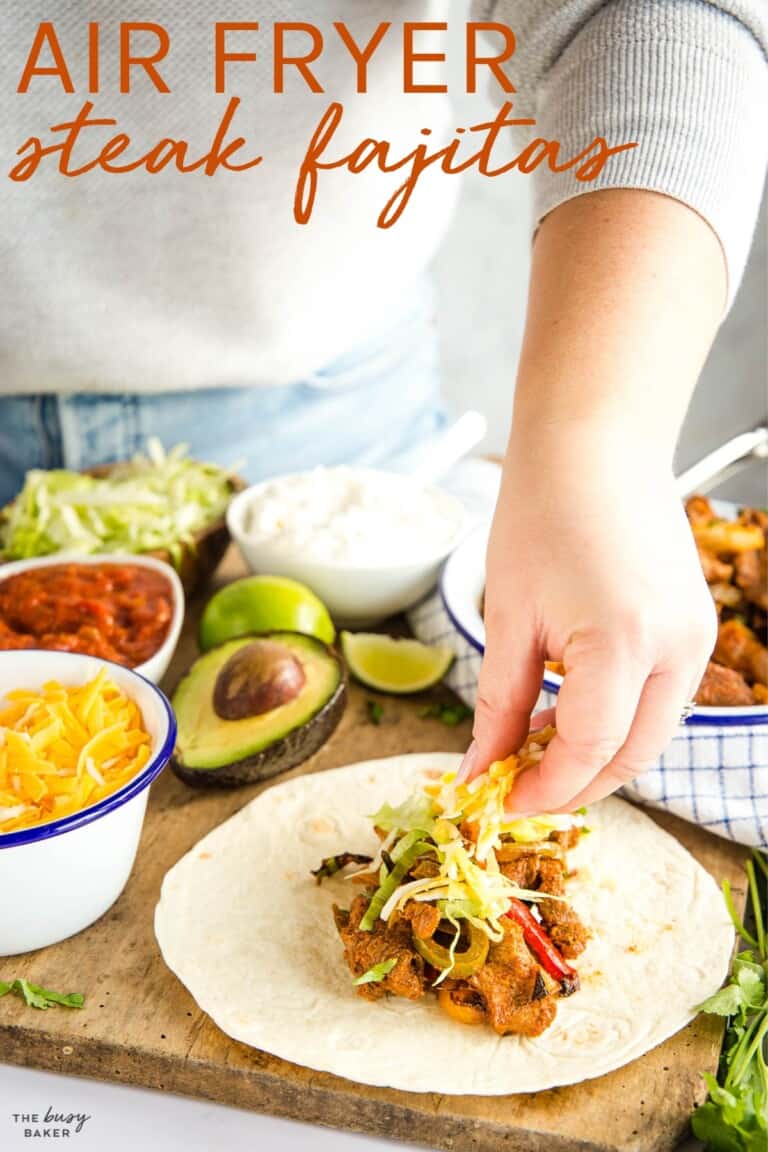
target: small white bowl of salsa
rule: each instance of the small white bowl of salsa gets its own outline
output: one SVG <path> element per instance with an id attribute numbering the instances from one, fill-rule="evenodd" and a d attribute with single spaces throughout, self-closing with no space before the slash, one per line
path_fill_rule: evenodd
<path id="1" fill-rule="evenodd" d="M 0 566 L 0 650 L 32 650 L 66 651 L 95 656 L 132 668 L 155 684 L 162 680 L 175 650 L 184 618 L 184 594 L 180 579 L 172 566 L 151 556 L 127 554 L 91 554 L 59 553 L 50 556 L 9 562 Z"/>

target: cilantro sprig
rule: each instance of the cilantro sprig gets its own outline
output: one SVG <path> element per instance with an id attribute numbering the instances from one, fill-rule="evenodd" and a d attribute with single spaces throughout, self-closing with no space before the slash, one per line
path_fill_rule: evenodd
<path id="1" fill-rule="evenodd" d="M 84 1006 L 85 996 L 80 993 L 72 993 L 64 994 L 33 984 L 21 977 L 9 982 L 0 981 L 0 998 L 10 993 L 15 994 L 24 1000 L 27 1005 L 34 1008 L 44 1010 L 54 1006 L 61 1006 L 69 1008 L 80 1008 Z"/>
<path id="2" fill-rule="evenodd" d="M 384 713 L 384 709 L 380 702 L 371 698 L 365 699 L 368 721 L 375 726 L 380 726 Z"/>
<path id="3" fill-rule="evenodd" d="M 768 1145 L 768 937 L 763 916 L 760 887 L 768 878 L 768 865 L 758 852 L 746 865 L 755 934 L 747 930 L 736 912 L 728 882 L 723 883 L 723 892 L 728 910 L 737 932 L 746 947 L 734 959 L 729 982 L 699 1007 L 702 1011 L 727 1017 L 728 1023 L 720 1070 L 719 1079 L 705 1073 L 709 1098 L 693 1113 L 692 1124 L 693 1132 L 713 1152 L 764 1152 Z"/>
<path id="4" fill-rule="evenodd" d="M 460 702 L 450 703 L 436 702 L 420 709 L 418 714 L 420 718 L 435 718 L 448 727 L 455 727 L 474 715 L 473 710 Z"/>

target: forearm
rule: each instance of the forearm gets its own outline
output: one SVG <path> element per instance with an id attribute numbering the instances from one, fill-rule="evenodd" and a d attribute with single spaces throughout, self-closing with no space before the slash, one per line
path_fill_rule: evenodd
<path id="1" fill-rule="evenodd" d="M 516 390 L 512 440 L 550 437 L 572 441 L 595 432 L 625 442 L 629 437 L 639 449 L 670 461 L 684 413 L 724 309 L 727 277 L 720 243 L 710 227 L 691 209 L 670 198 L 646 191 L 617 189 L 581 195 L 556 208 L 543 220 L 534 244 L 527 321 Z"/>
<path id="2" fill-rule="evenodd" d="M 523 743 L 540 688 L 544 659 L 561 660 L 567 670 L 557 701 L 557 731 L 540 764 L 518 780 L 510 803 L 518 813 L 591 803 L 643 771 L 659 754 L 676 729 L 682 707 L 695 693 L 716 639 L 714 610 L 672 476 L 673 450 L 687 404 L 719 322 L 739 283 L 757 210 L 768 148 L 762 119 L 768 87 L 768 28 L 762 0 L 680 0 L 666 5 L 647 0 L 499 0 L 489 7 L 517 27 L 518 93 L 534 94 L 539 133 L 573 155 L 598 132 L 638 145 L 612 159 L 589 190 L 565 174 L 540 169 L 534 177 L 535 240 L 526 329 L 518 376 L 511 440 L 488 549 L 485 603 L 486 645 L 479 683 L 473 743 L 462 770 L 472 776 Z"/>
<path id="3" fill-rule="evenodd" d="M 722 314 L 726 288 L 725 264 L 718 239 L 695 212 L 669 198 L 641 191 L 613 190 L 581 196 L 552 211 L 543 221 L 535 243 L 528 314 L 509 450 L 488 549 L 485 603 L 486 644 L 475 715 L 475 748 L 464 770 L 476 772 L 520 745 L 528 730 L 546 658 L 564 663 L 566 674 L 556 702 L 556 733 L 541 762 L 517 783 L 510 803 L 520 813 L 575 807 L 606 795 L 653 762 L 674 732 L 683 706 L 695 693 L 715 641 L 715 615 L 672 474 L 673 450 L 686 405 Z"/>

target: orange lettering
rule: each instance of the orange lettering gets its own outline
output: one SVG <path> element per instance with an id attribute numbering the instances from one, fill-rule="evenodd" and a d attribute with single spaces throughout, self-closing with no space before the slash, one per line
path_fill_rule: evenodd
<path id="1" fill-rule="evenodd" d="M 75 90 L 71 77 L 52 22 L 44 22 L 39 25 L 17 89 L 19 95 L 28 92 L 30 82 L 33 76 L 57 76 L 60 80 L 64 91 L 69 94 L 73 94 Z M 39 58 L 43 47 L 47 43 L 54 61 L 54 67 L 44 67 L 39 65 Z"/>
<path id="2" fill-rule="evenodd" d="M 468 22 L 466 28 L 466 89 L 468 93 L 477 93 L 477 69 L 479 65 L 487 66 L 504 92 L 513 94 L 516 90 L 501 66 L 513 56 L 516 44 L 514 33 L 508 25 L 494 22 Z M 478 56 L 477 35 L 479 31 L 487 32 L 491 31 L 500 33 L 504 40 L 504 46 L 499 54 L 494 56 Z"/>
<path id="3" fill-rule="evenodd" d="M 98 163 L 104 171 L 109 173 L 123 171 L 120 167 L 111 168 L 110 161 L 111 161 L 124 153 L 131 143 L 131 139 L 129 135 L 125 133 L 119 133 L 104 145 L 98 157 Z"/>
<path id="4" fill-rule="evenodd" d="M 16 155 L 22 155 L 29 150 L 30 154 L 9 172 L 10 179 L 21 182 L 31 179 L 44 156 L 61 153 L 59 160 L 59 172 L 65 176 L 77 176 L 92 169 L 98 165 L 98 160 L 90 162 L 79 169 L 71 170 L 69 166 L 81 129 L 87 126 L 114 126 L 117 122 L 112 118 L 88 119 L 94 106 L 91 102 L 86 102 L 73 121 L 51 126 L 50 132 L 65 132 L 67 136 L 60 142 L 44 147 L 38 137 L 31 137 Z"/>
<path id="5" fill-rule="evenodd" d="M 357 71 L 356 84 L 356 92 L 361 93 L 367 93 L 367 65 L 390 27 L 391 22 L 383 22 L 378 25 L 372 37 L 364 48 L 360 49 L 353 38 L 346 25 L 342 22 L 334 22 L 334 27 L 355 62 Z"/>
<path id="6" fill-rule="evenodd" d="M 100 77 L 99 70 L 99 24 L 95 22 L 90 22 L 88 36 L 89 84 L 88 90 L 90 94 L 96 94 L 100 91 L 99 84 Z"/>
<path id="7" fill-rule="evenodd" d="M 166 94 L 170 93 L 170 89 L 154 66 L 167 56 L 170 46 L 170 38 L 165 28 L 155 23 L 123 23 L 120 27 L 120 92 L 127 95 L 131 90 L 131 69 L 136 65 L 144 70 L 158 92 Z M 154 33 L 159 42 L 154 54 L 147 56 L 134 56 L 131 51 L 131 36 L 134 31 Z"/>
<path id="8" fill-rule="evenodd" d="M 190 173 L 202 168 L 207 176 L 212 176 L 221 168 L 234 172 L 241 172 L 255 167 L 263 161 L 261 155 L 237 164 L 232 157 L 247 143 L 243 137 L 226 140 L 240 102 L 238 98 L 232 98 L 229 102 L 208 152 L 196 160 L 187 162 L 189 143 L 182 139 L 164 138 L 150 150 L 138 158 L 121 165 L 113 162 L 131 146 L 131 139 L 127 133 L 118 133 L 103 145 L 95 158 L 73 168 L 73 153 L 80 140 L 83 129 L 95 126 L 115 126 L 117 121 L 111 118 L 90 118 L 94 108 L 93 102 L 86 102 L 73 120 L 50 126 L 50 133 L 65 133 L 60 141 L 44 147 L 39 137 L 31 137 L 16 154 L 22 158 L 9 173 L 9 177 L 18 183 L 28 180 L 35 174 L 42 158 L 59 153 L 58 169 L 61 175 L 71 178 L 79 177 L 99 167 L 107 173 L 121 175 L 144 167 L 149 174 L 154 175 L 173 163 L 180 173 Z"/>
<path id="9" fill-rule="evenodd" d="M 447 84 L 416 84 L 414 80 L 414 63 L 419 62 L 445 62 L 445 53 L 416 53 L 414 45 L 414 36 L 417 31 L 447 31 L 447 23 L 419 23 L 405 22 L 403 26 L 404 46 L 404 56 L 403 89 L 405 93 L 447 93 Z"/>
<path id="10" fill-rule="evenodd" d="M 260 25 L 256 22 L 242 22 L 238 23 L 216 23 L 215 28 L 215 92 L 222 95 L 226 89 L 225 73 L 227 61 L 254 62 L 257 58 L 256 53 L 227 53 L 226 48 L 226 34 L 230 31 L 258 31 Z"/>
<path id="11" fill-rule="evenodd" d="M 557 167 L 557 162 L 560 146 L 558 141 L 549 141 L 542 138 L 536 138 L 521 151 L 516 160 L 516 165 L 521 172 L 527 174 L 534 171 L 546 157 L 551 171 L 559 171 L 563 169 Z"/>
<path id="12" fill-rule="evenodd" d="M 581 182 L 588 182 L 596 179 L 602 171 L 607 161 L 610 156 L 639 146 L 637 142 L 629 142 L 615 146 L 609 146 L 603 137 L 596 137 L 592 144 L 575 157 L 571 164 L 578 164 L 575 174 L 577 180 Z M 591 150 L 597 147 L 597 155 L 590 156 Z M 583 159 L 584 163 L 580 163 Z"/>
<path id="13" fill-rule="evenodd" d="M 280 94 L 284 93 L 284 72 L 286 64 L 295 66 L 302 76 L 309 90 L 315 93 L 325 92 L 308 65 L 318 59 L 323 50 L 323 36 L 319 29 L 312 24 L 297 22 L 299 23 L 275 23 L 274 28 L 274 92 Z M 312 45 L 304 56 L 285 56 L 285 32 L 303 32 L 309 35 L 312 41 Z"/>
<path id="14" fill-rule="evenodd" d="M 65 132 L 66 136 L 61 143 L 50 146 L 46 151 L 52 153 L 57 151 L 61 153 L 59 161 L 59 173 L 67 177 L 74 178 L 94 169 L 98 166 L 98 159 L 84 164 L 79 168 L 72 168 L 73 151 L 79 140 L 80 134 L 84 128 L 92 126 L 115 126 L 118 122 L 112 118 L 90 118 L 90 114 L 94 109 L 94 104 L 87 100 L 76 116 L 74 120 L 51 126 L 50 132 Z"/>
<path id="15" fill-rule="evenodd" d="M 41 138 L 32 136 L 17 151 L 16 155 L 24 158 L 9 171 L 9 178 L 17 182 L 24 182 L 33 176 L 46 150 L 42 146 Z"/>
<path id="16" fill-rule="evenodd" d="M 317 172 L 319 164 L 319 158 L 332 138 L 343 116 L 343 106 L 336 101 L 329 105 L 313 135 L 301 165 L 297 181 L 294 199 L 294 217 L 298 223 L 306 224 L 311 217 L 317 190 Z"/>
<path id="17" fill-rule="evenodd" d="M 205 158 L 205 174 L 212 177 L 220 166 L 232 172 L 244 171 L 258 166 L 262 162 L 262 157 L 258 156 L 241 164 L 230 163 L 229 158 L 247 143 L 243 137 L 238 137 L 225 145 L 226 136 L 240 103 L 240 98 L 233 97 L 229 103 L 216 134 L 210 151 Z"/>

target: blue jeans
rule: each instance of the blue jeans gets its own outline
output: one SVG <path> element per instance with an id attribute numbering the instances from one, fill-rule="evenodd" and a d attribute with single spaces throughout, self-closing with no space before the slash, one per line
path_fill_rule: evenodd
<path id="1" fill-rule="evenodd" d="M 191 391 L 118 394 L 45 394 L 0 396 L 0 506 L 17 494 L 28 468 L 82 468 L 129 458 L 144 448 L 149 435 L 158 437 L 167 449 L 180 442 L 188 444 L 191 456 L 225 466 L 235 466 L 251 482 L 279 473 L 342 463 L 396 468 L 446 423 L 439 393 L 436 337 L 430 292 L 424 285 L 397 310 L 396 318 L 370 339 L 305 380 L 287 385 L 247 388 L 220 388 Z"/>

